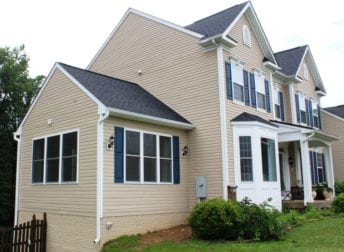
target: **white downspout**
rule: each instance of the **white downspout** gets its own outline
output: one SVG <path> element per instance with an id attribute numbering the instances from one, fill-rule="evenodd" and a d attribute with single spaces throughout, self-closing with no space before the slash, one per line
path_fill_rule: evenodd
<path id="1" fill-rule="evenodd" d="M 20 167 L 20 162 L 21 144 L 21 138 L 20 140 L 21 134 L 21 130 L 20 130 L 12 134 L 14 139 L 17 143 L 17 154 L 16 173 L 16 177 L 15 196 L 15 212 L 14 221 L 14 225 L 17 225 L 18 223 L 18 218 L 19 200 L 19 185 Z"/>
<path id="2" fill-rule="evenodd" d="M 107 111 L 103 108 L 99 108 L 99 119 L 97 123 L 97 182 L 96 211 L 96 237 L 93 241 L 94 244 L 98 244 L 100 242 L 101 234 L 101 219 L 103 216 L 103 153 L 104 143 L 103 145 L 104 139 L 104 120 L 108 118 L 109 116 L 109 111 Z"/>

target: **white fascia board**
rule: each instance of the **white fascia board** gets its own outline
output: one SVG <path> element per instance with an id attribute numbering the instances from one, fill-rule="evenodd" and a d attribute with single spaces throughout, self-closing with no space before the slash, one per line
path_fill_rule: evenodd
<path id="1" fill-rule="evenodd" d="M 281 70 L 281 66 L 280 68 L 277 64 L 275 64 L 269 61 L 264 62 L 263 64 L 265 67 L 270 69 L 274 71 Z"/>
<path id="2" fill-rule="evenodd" d="M 223 49 L 231 50 L 229 49 L 236 47 L 238 43 L 232 39 L 222 35 L 223 34 L 217 34 L 219 35 L 212 36 L 212 37 L 201 40 L 200 40 L 199 44 L 203 46 L 204 47 L 215 46 L 211 49 L 214 49 L 219 46 L 223 46 Z"/>
<path id="3" fill-rule="evenodd" d="M 43 83 L 38 94 L 37 95 L 34 100 L 28 111 L 20 124 L 16 132 L 14 132 L 14 135 L 21 135 L 22 129 L 22 127 L 27 119 L 33 108 L 40 97 L 47 84 L 51 78 L 57 67 L 57 63 L 56 62 L 50 71 L 47 77 Z"/>
<path id="4" fill-rule="evenodd" d="M 182 32 L 197 38 L 200 39 L 205 36 L 202 34 L 200 34 L 187 29 L 183 27 L 165 20 L 156 17 L 151 15 L 132 8 L 129 8 L 114 29 L 110 34 L 96 54 L 93 58 L 89 64 L 86 69 L 90 69 L 93 64 L 100 54 L 104 49 L 127 17 L 130 13 L 134 13 L 135 14 L 143 17 L 156 22 L 158 23 Z"/>
<path id="5" fill-rule="evenodd" d="M 88 90 L 77 80 L 70 74 L 58 63 L 57 62 L 56 68 L 58 69 L 64 74 L 78 87 L 93 101 L 98 105 L 98 108 L 102 108 L 97 110 L 101 111 L 99 110 L 105 111 L 105 107 L 103 103 L 97 98 Z"/>
<path id="6" fill-rule="evenodd" d="M 252 6 L 251 2 L 247 2 L 246 6 L 241 10 L 241 11 L 231 23 L 225 30 L 223 33 L 223 36 L 226 36 L 232 29 L 239 20 L 249 7 L 253 8 L 252 7 Z"/>
<path id="7" fill-rule="evenodd" d="M 295 78 L 297 78 L 299 72 L 302 66 L 302 61 L 303 63 L 306 56 L 307 52 L 309 49 L 308 44 L 306 48 L 306 49 L 299 63 L 299 65 L 295 74 Z"/>
<path id="8" fill-rule="evenodd" d="M 331 141 L 335 141 L 340 139 L 341 138 L 334 135 L 326 133 L 322 131 L 316 130 L 314 136 L 326 141 L 331 142 Z"/>
<path id="9" fill-rule="evenodd" d="M 339 120 L 343 122 L 344 122 L 344 118 L 342 118 L 325 110 L 326 109 L 321 109 L 321 113 L 322 112 Z"/>
<path id="10" fill-rule="evenodd" d="M 256 126 L 264 128 L 267 128 L 271 130 L 278 131 L 278 126 L 276 126 L 268 125 L 268 124 L 256 121 L 235 121 L 230 123 L 234 126 L 246 126 L 251 127 Z"/>
<path id="11" fill-rule="evenodd" d="M 136 121 L 144 122 L 152 124 L 164 126 L 181 129 L 188 130 L 195 128 L 195 126 L 191 124 L 187 123 L 180 122 L 172 120 L 156 117 L 128 111 L 119 109 L 111 108 L 107 108 L 107 109 L 110 113 L 110 115 L 121 118 L 128 119 Z"/>

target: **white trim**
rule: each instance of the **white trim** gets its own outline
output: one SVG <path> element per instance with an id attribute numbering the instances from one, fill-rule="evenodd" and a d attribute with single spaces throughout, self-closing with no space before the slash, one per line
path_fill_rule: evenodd
<path id="1" fill-rule="evenodd" d="M 293 83 L 289 83 L 288 87 L 289 93 L 290 109 L 292 119 L 292 123 L 294 124 L 298 124 L 297 120 L 296 109 L 296 103 L 295 98 L 294 85 Z"/>
<path id="2" fill-rule="evenodd" d="M 227 138 L 226 111 L 226 107 L 225 100 L 226 102 L 225 87 L 225 76 L 224 65 L 223 50 L 222 46 L 217 46 L 217 59 L 218 81 L 219 94 L 220 108 L 220 113 L 221 135 L 221 149 L 222 161 L 223 193 L 223 198 L 226 200 L 228 197 L 227 187 L 228 185 L 228 153 Z"/>
<path id="3" fill-rule="evenodd" d="M 151 15 L 132 8 L 129 8 L 116 26 L 110 34 L 96 54 L 88 65 L 86 69 L 90 69 L 98 57 L 110 41 L 122 24 L 127 17 L 132 13 L 158 23 L 164 25 L 168 27 L 184 33 L 200 39 L 205 35 L 194 32 L 176 24 L 170 22 Z"/>
<path id="4" fill-rule="evenodd" d="M 325 109 L 322 108 L 320 109 L 321 111 L 322 112 L 339 120 L 343 122 L 344 122 L 344 118 L 342 118 L 332 113 L 325 110 Z"/>
<path id="5" fill-rule="evenodd" d="M 17 136 L 18 135 L 14 135 L 14 140 L 17 141 L 17 152 L 16 175 L 15 195 L 15 206 L 14 221 L 14 225 L 16 225 L 18 224 L 18 220 L 19 202 L 19 192 L 20 174 L 20 170 L 21 146 L 21 138 L 20 140 L 21 135 Z"/>
<path id="6" fill-rule="evenodd" d="M 31 185 L 68 185 L 79 184 L 79 163 L 80 163 L 79 159 L 80 155 L 79 151 L 80 141 L 80 129 L 76 128 L 78 129 L 67 130 L 56 133 L 51 133 L 41 136 L 32 138 L 31 141 L 31 160 L 30 158 L 31 166 Z M 77 134 L 77 158 L 76 177 L 76 181 L 72 181 L 64 182 L 62 180 L 61 172 L 62 166 L 62 151 L 61 151 L 63 143 L 64 142 L 60 140 L 64 137 L 62 136 L 69 133 L 73 133 L 76 132 Z M 59 152 L 60 150 L 59 159 L 59 174 L 58 181 L 56 182 L 48 182 L 46 181 L 46 177 L 47 171 L 46 173 L 47 149 L 47 139 L 53 136 L 59 136 L 60 143 Z M 44 153 L 43 174 L 43 182 L 32 182 L 33 166 L 33 142 L 36 140 L 41 140 L 39 139 L 44 139 Z"/>
<path id="7" fill-rule="evenodd" d="M 134 112 L 132 112 L 124 110 L 112 108 L 107 108 L 111 115 L 121 118 L 129 119 L 153 124 L 165 126 L 174 127 L 172 128 L 186 129 L 186 130 L 196 128 L 192 124 L 180 122 L 168 119 L 161 118 L 153 116 L 146 115 Z"/>
<path id="8" fill-rule="evenodd" d="M 234 126 L 256 126 L 265 128 L 269 128 L 269 129 L 277 131 L 278 130 L 278 126 L 276 126 L 268 125 L 268 124 L 256 121 L 233 121 L 230 123 Z"/>
<path id="9" fill-rule="evenodd" d="M 244 7 L 236 17 L 226 29 L 222 34 L 222 36 L 226 36 L 232 29 L 239 20 L 241 17 L 246 11 L 250 6 L 252 8 L 251 4 L 248 1 L 245 7 Z"/>
<path id="10" fill-rule="evenodd" d="M 134 184 L 165 185 L 169 185 L 173 184 L 174 179 L 173 175 L 173 135 L 169 134 L 150 131 L 134 128 L 124 127 L 124 137 L 123 135 L 124 145 L 123 144 L 124 150 L 123 152 L 124 160 L 123 170 L 124 174 L 124 179 L 123 184 Z M 126 134 L 127 131 L 131 131 L 134 132 L 139 133 L 140 145 L 140 155 L 128 155 L 131 156 L 138 156 L 140 160 L 139 175 L 139 181 L 127 181 L 126 178 Z M 144 160 L 145 156 L 144 155 L 144 134 L 148 134 L 156 136 L 156 157 L 155 155 L 156 161 L 156 182 L 152 181 L 144 182 Z M 171 182 L 160 182 L 160 159 L 171 160 Z M 170 159 L 166 158 L 162 158 L 160 155 L 160 138 L 161 136 L 170 138 L 171 148 L 171 155 Z"/>

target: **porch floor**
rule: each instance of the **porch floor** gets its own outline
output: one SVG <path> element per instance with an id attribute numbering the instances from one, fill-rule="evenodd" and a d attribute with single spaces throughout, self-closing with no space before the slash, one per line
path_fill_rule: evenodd
<path id="1" fill-rule="evenodd" d="M 299 209 L 303 209 L 305 208 L 303 200 L 283 200 L 282 203 L 282 207 L 285 208 Z M 317 208 L 322 208 L 320 209 L 326 208 L 330 208 L 332 203 L 332 200 L 316 200 L 312 202 L 307 203 L 314 206 Z"/>

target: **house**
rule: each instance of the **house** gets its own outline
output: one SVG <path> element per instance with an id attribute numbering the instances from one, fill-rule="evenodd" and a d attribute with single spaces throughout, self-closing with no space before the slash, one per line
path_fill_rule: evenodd
<path id="1" fill-rule="evenodd" d="M 323 108 L 321 111 L 321 116 L 322 120 L 323 130 L 332 134 L 339 137 L 339 140 L 335 141 L 332 145 L 333 155 L 333 163 L 334 173 L 335 179 L 344 180 L 344 138 L 344 105 L 338 105 L 338 106 Z"/>
<path id="2" fill-rule="evenodd" d="M 313 202 L 312 185 L 326 181 L 332 186 L 334 182 L 331 143 L 337 138 L 321 130 L 320 99 L 326 92 L 309 47 L 303 46 L 274 53 L 262 28 L 251 2 L 245 2 L 183 27 L 132 9 L 128 11 L 92 60 L 86 70 L 60 63 L 55 64 L 35 101 L 15 134 L 18 143 L 16 213 L 16 223 L 30 218 L 32 213 L 48 213 L 48 251 L 97 251 L 104 242 L 116 236 L 164 228 L 184 223 L 192 207 L 200 200 L 217 197 L 242 199 L 247 196 L 257 204 L 267 200 L 278 209 L 289 202 L 296 201 L 302 205 Z"/>

